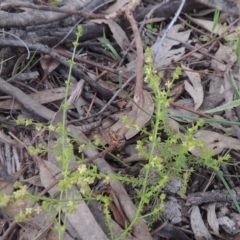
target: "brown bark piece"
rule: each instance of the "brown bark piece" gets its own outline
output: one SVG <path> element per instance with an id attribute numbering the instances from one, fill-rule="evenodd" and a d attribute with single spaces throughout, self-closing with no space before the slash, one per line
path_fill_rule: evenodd
<path id="1" fill-rule="evenodd" d="M 233 14 L 239 14 L 240 12 L 240 3 L 236 3 L 238 2 L 235 0 L 196 0 L 196 1 L 212 8 L 215 8 L 220 10 L 224 12 L 232 13 Z"/>
<path id="2" fill-rule="evenodd" d="M 218 191 L 200 192 L 194 193 L 189 195 L 187 199 L 186 205 L 199 205 L 203 203 L 216 202 L 225 202 L 232 201 L 232 199 L 229 194 L 226 190 L 220 190 L 222 191 Z M 240 199 L 240 188 L 235 188 L 233 189 L 232 190 L 233 194 L 238 202 Z"/>

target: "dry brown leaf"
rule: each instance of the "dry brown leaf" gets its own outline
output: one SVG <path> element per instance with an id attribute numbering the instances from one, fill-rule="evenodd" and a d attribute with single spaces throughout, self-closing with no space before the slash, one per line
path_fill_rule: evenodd
<path id="1" fill-rule="evenodd" d="M 42 184 L 44 187 L 48 187 L 51 184 L 56 180 L 60 178 L 61 176 L 61 169 L 54 164 L 48 161 L 42 160 L 39 163 L 40 177 Z M 57 193 L 57 186 L 55 186 L 49 190 L 49 193 L 53 196 L 56 191 Z"/>
<path id="2" fill-rule="evenodd" d="M 48 74 L 55 70 L 60 64 L 61 63 L 57 61 L 48 55 L 44 55 L 44 56 L 40 58 L 40 62 L 41 66 L 45 73 L 46 71 Z"/>
<path id="3" fill-rule="evenodd" d="M 5 181 L 1 179 L 0 182 L 0 194 L 2 194 L 11 195 L 13 192 L 14 191 L 13 184 L 9 182 Z"/>
<path id="4" fill-rule="evenodd" d="M 221 94 L 225 91 L 224 90 L 223 84 L 222 77 L 216 76 L 212 76 L 206 79 L 210 81 L 209 86 L 209 90 L 208 94 L 211 95 L 216 95 Z M 214 69 L 213 65 L 212 66 Z"/>
<path id="5" fill-rule="evenodd" d="M 200 130 L 195 134 L 195 138 L 199 140 L 203 140 L 205 141 L 207 150 L 212 150 L 214 151 L 214 155 L 221 153 L 224 149 L 229 149 L 240 150 L 240 141 L 237 139 L 230 137 L 228 137 L 219 133 L 211 131 L 205 130 Z M 198 157 L 202 157 L 202 155 L 201 150 L 197 147 L 192 150 L 191 151 L 192 154 Z"/>
<path id="6" fill-rule="evenodd" d="M 214 56 L 219 60 L 219 61 L 216 60 L 212 58 L 211 65 L 211 67 L 217 71 L 225 71 L 226 67 L 227 64 L 222 64 L 224 63 L 218 62 L 220 61 L 224 62 L 228 63 L 230 61 L 235 62 L 236 60 L 236 54 L 233 49 L 233 47 L 222 45 L 219 41 L 219 47 L 217 51 Z"/>
<path id="7" fill-rule="evenodd" d="M 112 14 L 112 13 L 124 8 L 130 1 L 131 0 L 117 0 L 114 4 L 110 5 L 110 7 L 106 9 L 106 13 L 111 14 Z"/>
<path id="8" fill-rule="evenodd" d="M 137 116 L 135 122 L 133 123 L 140 127 L 141 130 L 147 123 L 148 123 L 151 118 L 154 111 L 154 103 L 151 96 L 147 91 L 143 91 L 142 97 L 137 104 L 138 104 Z M 139 131 L 132 128 L 130 128 L 125 134 L 125 138 L 128 139 L 129 139 L 136 135 Z"/>
<path id="9" fill-rule="evenodd" d="M 221 237 L 219 233 L 219 225 L 217 219 L 215 208 L 216 207 L 216 203 L 210 203 L 209 205 L 208 203 L 207 210 L 207 217 L 208 223 L 214 232 L 217 236 Z"/>
<path id="10" fill-rule="evenodd" d="M 152 99 L 150 94 L 146 91 L 143 91 L 143 93 L 142 98 L 139 99 L 139 103 L 137 103 L 139 107 L 138 107 L 136 119 L 134 123 L 134 124 L 138 125 L 141 130 L 149 120 L 150 120 L 154 110 L 154 103 Z M 109 130 L 116 132 L 120 129 L 127 125 L 121 121 L 123 120 L 120 118 L 116 123 L 111 126 Z M 132 128 L 125 130 L 125 134 L 124 134 L 126 139 L 129 139 L 136 135 L 136 134 L 140 131 Z M 129 113 L 125 113 L 125 115 L 127 115 L 131 113 L 130 111 Z"/>
<path id="11" fill-rule="evenodd" d="M 29 239 L 34 240 L 45 239 L 43 238 L 47 233 L 49 237 L 49 233 L 50 234 L 56 237 L 58 236 L 57 232 L 51 227 L 54 226 L 54 222 L 52 219 L 53 216 L 54 218 L 57 214 L 57 211 L 53 209 L 52 208 L 51 212 L 45 213 L 47 212 L 42 211 L 38 214 L 28 219 L 28 221 L 32 223 L 33 225 L 38 226 L 40 227 L 40 231 L 39 229 L 35 229 L 29 224 L 25 224 L 21 226 L 24 228 L 24 232 L 22 236 L 22 239 Z M 33 206 L 36 207 L 38 207 L 38 205 Z M 51 217 L 48 215 L 49 214 L 51 214 Z M 65 233 L 64 235 L 64 240 L 65 238 Z"/>
<path id="12" fill-rule="evenodd" d="M 43 187 L 43 184 L 41 182 L 40 176 L 36 175 L 38 176 L 34 176 L 27 179 L 21 180 L 21 182 L 24 182 L 34 185 L 34 186 Z"/>
<path id="13" fill-rule="evenodd" d="M 75 212 L 71 213 L 66 212 L 66 216 L 68 220 L 71 224 L 76 230 L 81 238 L 83 240 L 95 239 L 108 240 L 108 238 L 98 224 L 95 219 L 93 215 L 84 201 L 82 201 L 78 203 L 78 204 Z M 68 191 L 68 195 L 67 198 L 69 199 L 73 199 L 75 194 L 76 194 L 77 188 L 74 187 Z"/>
<path id="14" fill-rule="evenodd" d="M 196 239 L 206 239 L 211 240 L 212 238 L 212 237 L 206 227 L 204 223 L 198 206 L 193 206 L 192 209 L 190 218 L 192 231 L 193 231 Z"/>
<path id="15" fill-rule="evenodd" d="M 182 56 L 185 52 L 185 47 L 183 47 L 176 49 L 172 49 L 174 46 L 179 45 L 179 42 L 171 39 L 165 39 L 165 40 L 159 48 L 158 47 L 158 42 L 162 39 L 160 38 L 162 37 L 158 38 L 156 42 L 151 48 L 153 53 L 158 50 L 158 53 L 155 58 L 154 63 L 154 67 L 156 68 L 160 68 L 161 66 L 170 64 L 173 61 L 177 59 Z M 191 31 L 192 30 L 188 30 L 183 32 L 178 32 L 184 27 L 180 24 L 179 24 L 172 27 L 167 36 L 171 37 L 175 39 L 179 39 L 184 42 L 186 42 L 189 38 Z M 125 74 L 135 72 L 136 70 L 136 59 L 134 59 L 134 60 L 128 63 L 126 67 L 121 67 L 119 70 L 123 71 Z"/>
<path id="16" fill-rule="evenodd" d="M 190 95 L 193 98 L 195 105 L 194 109 L 196 110 L 200 107 L 203 102 L 203 95 L 204 97 L 203 90 L 203 86 L 202 86 L 200 74 L 196 72 L 185 71 L 185 72 L 189 79 L 191 83 L 191 85 L 188 81 L 184 81 L 185 88 L 186 90 Z M 182 65 L 182 68 L 185 70 L 191 70 L 185 66 Z"/>
<path id="17" fill-rule="evenodd" d="M 159 37 L 156 42 L 151 48 L 154 54 L 157 50 L 158 52 L 154 61 L 154 67 L 157 68 L 161 67 L 161 66 L 170 64 L 173 60 L 175 60 L 180 57 L 185 53 L 185 47 L 181 47 L 177 49 L 172 49 L 174 46 L 179 45 L 179 42 L 171 39 L 165 39 L 165 40 L 159 48 L 158 46 L 158 42 L 160 42 L 161 38 L 162 37 Z M 191 31 L 191 30 L 184 31 L 178 32 L 184 27 L 180 24 L 177 24 L 172 27 L 167 36 L 168 36 L 175 39 L 179 39 L 184 42 L 186 42 L 189 38 Z"/>

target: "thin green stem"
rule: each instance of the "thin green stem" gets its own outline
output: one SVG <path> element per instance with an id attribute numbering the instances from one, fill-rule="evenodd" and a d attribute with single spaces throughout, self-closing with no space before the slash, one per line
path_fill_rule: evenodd
<path id="1" fill-rule="evenodd" d="M 237 209 L 240 215 L 240 207 L 238 202 L 235 196 L 229 186 L 225 180 L 221 171 L 216 171 L 217 174 L 223 183 L 230 196 L 234 203 L 236 208 L 237 208 Z"/>

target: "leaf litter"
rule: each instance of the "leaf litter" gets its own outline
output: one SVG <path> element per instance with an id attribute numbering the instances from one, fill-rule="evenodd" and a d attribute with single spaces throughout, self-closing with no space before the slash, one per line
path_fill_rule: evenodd
<path id="1" fill-rule="evenodd" d="M 132 7 L 137 21 L 144 22 L 144 11 L 155 7 L 154 1 L 143 1 L 137 9 L 131 1 L 104 1 L 97 7 L 93 7 L 95 1 L 85 1 L 84 5 L 79 7 L 77 1 L 72 1 L 71 9 L 75 5 L 87 13 L 95 11 L 99 13 L 94 20 L 85 19 L 83 24 L 85 28 L 77 55 L 81 57 L 81 62 L 77 62 L 77 67 L 86 73 L 80 76 L 73 74 L 71 89 L 69 93 L 71 106 L 67 117 L 68 121 L 81 119 L 80 123 L 70 124 L 72 138 L 76 145 L 92 142 L 97 137 L 104 146 L 119 144 L 114 153 L 118 158 L 111 157 L 111 151 L 102 154 L 92 146 L 83 153 L 89 158 L 93 158 L 99 172 L 115 174 L 121 172 L 129 176 L 144 173 L 144 165 L 148 159 L 138 153 L 136 142 L 145 135 L 139 130 L 144 129 L 151 131 L 151 124 L 155 111 L 152 89 L 146 84 L 139 98 L 134 103 L 134 91 L 137 83 L 133 81 L 118 93 L 111 106 L 105 107 L 108 100 L 120 89 L 131 74 L 135 73 L 140 60 L 135 45 L 130 42 L 134 39 L 131 28 L 124 17 L 118 19 L 118 15 Z M 223 175 L 233 177 L 239 175 L 238 160 L 240 142 L 235 128 L 230 125 L 222 124 L 221 120 L 239 121 L 238 99 L 230 103 L 226 91 L 234 91 L 225 84 L 229 62 L 232 63 L 231 71 L 237 86 L 239 85 L 237 59 L 235 52 L 239 28 L 237 18 L 230 14 L 214 26 L 213 13 L 208 11 L 207 15 L 203 12 L 197 17 L 191 18 L 185 16 L 185 23 L 179 19 L 170 29 L 165 40 L 159 48 L 161 37 L 167 28 L 169 16 L 167 12 L 155 11 L 148 21 L 149 27 L 144 27 L 141 33 L 141 40 L 144 48 L 148 45 L 156 55 L 154 67 L 165 76 L 180 64 L 184 72 L 179 80 L 180 84 L 170 96 L 179 107 L 172 105 L 168 107 L 169 118 L 168 125 L 176 135 L 183 139 L 183 130 L 195 122 L 190 117 L 201 117 L 203 112 L 209 113 L 209 118 L 219 122 L 204 125 L 204 129 L 197 129 L 194 139 L 203 141 L 210 152 L 217 157 L 230 151 L 231 159 Z M 0 87 L 1 95 L 0 101 L 1 117 L 1 146 L 0 161 L 5 170 L 1 172 L 1 194 L 12 194 L 14 190 L 13 183 L 16 179 L 28 187 L 28 191 L 40 194 L 43 189 L 48 189 L 46 194 L 59 198 L 59 189 L 55 186 L 48 188 L 52 183 L 61 179 L 61 166 L 56 160 L 58 156 L 55 151 L 55 141 L 60 135 L 43 130 L 39 134 L 32 125 L 22 127 L 16 126 L 15 119 L 21 118 L 30 119 L 45 124 L 48 120 L 55 128 L 62 120 L 62 102 L 65 96 L 65 81 L 69 72 L 60 64 L 64 55 L 49 55 L 44 52 L 35 56 L 31 65 L 26 65 L 26 55 L 22 50 L 22 45 L 7 45 L 1 38 L 1 78 L 7 80 L 9 76 L 18 75 L 20 80 L 6 83 L 1 79 Z M 174 233 L 186 239 L 231 239 L 239 233 L 240 226 L 239 215 L 230 200 L 226 201 L 224 207 L 219 199 L 210 199 L 189 209 L 186 199 L 193 194 L 197 195 L 196 199 L 207 197 L 211 191 L 219 190 L 220 197 L 224 188 L 217 177 L 209 178 L 212 173 L 209 169 L 202 185 L 195 186 L 195 192 L 190 192 L 197 176 L 201 171 L 194 169 L 185 196 L 180 194 L 183 179 L 173 178 L 164 190 L 167 197 L 162 215 L 168 224 L 161 223 L 162 227 L 155 236 L 163 236 L 173 239 L 177 239 Z M 72 51 L 73 34 L 65 26 L 74 26 L 73 22 L 82 22 L 74 16 L 61 20 L 63 25 L 58 30 L 49 28 L 51 20 L 41 18 L 43 12 L 36 9 L 32 11 L 25 5 L 20 5 L 21 12 L 29 16 L 22 23 L 28 30 L 21 29 L 18 21 L 14 23 L 14 18 L 9 19 L 8 26 L 3 20 L 1 28 L 7 28 L 26 44 L 31 50 L 30 38 L 33 43 L 40 43 L 50 47 L 61 44 L 57 52 Z M 67 230 L 64 234 L 63 239 L 107 239 L 111 239 L 106 227 L 97 216 L 102 216 L 102 210 L 93 210 L 90 202 L 81 200 L 76 205 L 76 212 L 70 213 L 62 208 L 62 220 L 67 219 Z M 29 217 L 27 221 L 19 224 L 19 234 L 24 230 L 22 237 L 26 239 L 57 239 L 53 220 L 59 214 L 55 207 L 50 210 L 52 219 L 44 212 Z M 117 182 L 111 180 L 110 185 L 118 200 L 113 202 L 118 211 L 112 211 L 111 224 L 115 226 L 114 231 L 115 236 L 120 236 L 122 232 L 116 213 L 124 212 L 130 222 L 136 210 L 134 199 L 128 185 L 121 181 Z M 15 239 L 7 231 L 12 225 L 8 219 L 13 219 L 21 211 L 12 204 L 1 209 L 1 216 L 7 223 L 1 230 L 1 235 L 6 239 Z M 139 221 L 131 233 L 133 239 L 152 239 L 146 223 Z M 48 153 L 41 153 L 41 161 L 37 161 L 26 149 L 26 146 L 36 146 L 40 143 L 49 149 Z M 110 44 L 124 59 L 118 63 L 98 39 L 103 37 L 104 32 Z M 78 194 L 81 188 L 80 184 L 71 188 L 65 197 L 70 201 Z M 75 150 L 75 157 L 71 157 L 68 170 L 77 169 L 79 156 Z M 96 192 L 105 185 L 103 180 L 96 179 L 95 183 L 87 187 Z M 0 14 L 4 20 L 6 11 L 16 9 L 15 5 L 2 4 Z M 27 74 L 35 70 L 39 73 L 37 79 L 21 79 L 22 73 Z M 127 128 L 127 123 L 121 119 L 127 115 L 138 128 Z M 188 153 L 199 158 L 203 156 L 200 148 L 196 147 Z M 77 84 L 78 78 L 84 79 L 87 75 L 94 88 L 87 84 Z M 150 215 L 154 205 L 151 201 L 143 214 Z M 238 182 L 234 182 L 234 189 L 237 200 L 240 194 Z M 153 168 L 150 173 L 152 183 L 159 176 Z M 22 206 L 22 212 L 30 207 L 30 201 L 25 201 Z M 204 0 L 198 0 L 197 3 L 204 3 L 207 10 L 209 5 Z M 175 8 L 170 1 L 166 1 L 169 9 Z M 101 19 L 101 14 L 108 14 L 109 19 Z M 151 144 L 144 146 L 147 152 L 151 150 Z M 56 12 L 56 19 L 61 19 L 63 15 Z M 232 24 L 230 35 L 226 33 L 227 28 Z M 133 119 L 133 106 L 138 108 Z M 171 148 L 178 149 L 178 144 L 173 143 Z M 20 12 L 14 12 L 15 16 L 23 17 Z M 32 26 L 37 22 L 45 27 Z M 34 204 L 36 208 L 41 205 L 40 201 Z M 226 109 L 232 111 L 231 116 L 226 113 Z M 74 140 L 76 133 L 81 141 Z M 38 16 L 30 13 L 35 11 L 39 12 Z M 118 139 L 119 132 L 125 133 Z M 86 135 L 80 130 L 86 128 Z M 33 231 L 29 221 L 35 226 Z M 204 36 L 197 31 L 205 32 Z M 215 6 L 223 10 L 221 5 Z M 188 207 L 188 213 L 183 210 Z M 70 4 L 67 0 L 65 7 Z M 176 81 L 173 88 L 178 85 Z M 195 10 L 200 13 L 200 8 Z"/>

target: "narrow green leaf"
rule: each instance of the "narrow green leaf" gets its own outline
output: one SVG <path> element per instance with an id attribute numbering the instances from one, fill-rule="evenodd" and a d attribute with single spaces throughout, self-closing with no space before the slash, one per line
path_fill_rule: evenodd
<path id="1" fill-rule="evenodd" d="M 225 110 L 228 109 L 232 109 L 230 108 L 236 107 L 240 105 L 240 99 L 233 101 L 229 103 L 225 104 L 221 106 L 210 110 L 204 111 L 206 113 L 212 113 Z"/>
<path id="2" fill-rule="evenodd" d="M 238 202 L 234 194 L 227 183 L 223 176 L 223 175 L 221 171 L 216 171 L 217 174 L 223 183 L 228 192 L 238 211 L 240 214 L 240 207 Z"/>
<path id="3" fill-rule="evenodd" d="M 240 68 L 240 33 L 239 35 L 237 44 L 236 53 L 238 65 Z"/>
<path id="4" fill-rule="evenodd" d="M 112 45 L 111 45 L 106 37 L 105 30 L 103 33 L 103 47 L 108 48 L 112 53 L 116 60 L 121 60 L 121 57 L 120 56 Z"/>
<path id="5" fill-rule="evenodd" d="M 220 12 L 217 8 L 214 13 L 214 16 L 212 30 L 212 36 L 213 38 L 213 33 L 218 23 L 220 15 Z"/>
<path id="6" fill-rule="evenodd" d="M 237 99 L 240 99 L 240 94 L 237 86 L 235 81 L 231 72 L 229 72 L 229 75 L 231 82 L 233 90 L 234 93 Z"/>
<path id="7" fill-rule="evenodd" d="M 168 118 L 169 117 L 175 118 L 174 117 L 185 119 L 188 119 L 196 121 L 200 119 L 202 119 L 204 122 L 209 123 L 216 123 L 226 125 L 236 126 L 240 126 L 240 122 L 236 122 L 224 120 L 210 119 L 199 117 L 188 116 L 179 114 L 167 114 Z"/>

